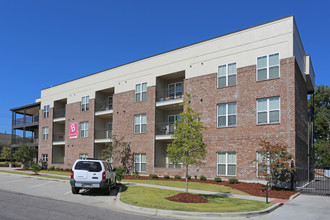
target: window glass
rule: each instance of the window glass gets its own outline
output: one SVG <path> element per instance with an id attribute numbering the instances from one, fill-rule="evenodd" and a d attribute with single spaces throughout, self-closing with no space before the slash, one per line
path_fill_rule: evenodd
<path id="1" fill-rule="evenodd" d="M 266 111 L 267 109 L 267 99 L 259 99 L 258 102 L 258 111 Z"/>
<path id="2" fill-rule="evenodd" d="M 267 66 L 267 56 L 262 56 L 264 57 L 259 57 L 257 60 L 257 67 L 260 68 L 266 68 Z"/>

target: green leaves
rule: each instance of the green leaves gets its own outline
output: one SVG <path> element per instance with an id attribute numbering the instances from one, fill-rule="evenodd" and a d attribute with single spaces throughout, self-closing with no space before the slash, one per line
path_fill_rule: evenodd
<path id="1" fill-rule="evenodd" d="M 34 154 L 35 152 L 36 154 L 36 148 L 34 146 L 24 145 L 26 144 L 21 144 L 15 152 L 14 154 L 14 158 L 19 162 L 23 163 L 25 167 L 30 166 L 33 160 Z"/>

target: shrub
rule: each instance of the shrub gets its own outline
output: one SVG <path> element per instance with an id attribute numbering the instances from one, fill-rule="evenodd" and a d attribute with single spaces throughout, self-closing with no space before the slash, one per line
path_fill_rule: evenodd
<path id="1" fill-rule="evenodd" d="M 57 168 L 59 167 L 55 168 L 55 171 L 60 171 L 61 169 L 62 168 Z"/>
<path id="2" fill-rule="evenodd" d="M 124 177 L 127 172 L 126 169 L 120 166 L 118 167 L 116 167 L 115 170 L 116 176 L 116 180 L 120 182 Z"/>
<path id="3" fill-rule="evenodd" d="M 203 181 L 207 180 L 206 179 L 206 178 L 203 174 L 201 177 L 200 175 L 200 180 Z"/>
<path id="4" fill-rule="evenodd" d="M 140 175 L 136 173 L 133 173 L 132 176 L 136 178 L 140 178 Z"/>
<path id="5" fill-rule="evenodd" d="M 191 179 L 191 175 L 187 175 L 187 177 L 190 181 Z"/>
<path id="6" fill-rule="evenodd" d="M 221 182 L 223 180 L 219 177 L 215 177 L 214 180 L 216 182 Z"/>
<path id="7" fill-rule="evenodd" d="M 175 175 L 174 178 L 177 179 L 181 179 L 181 176 L 179 175 Z"/>
<path id="8" fill-rule="evenodd" d="M 69 170 L 71 169 L 67 168 L 63 171 L 71 171 Z"/>
<path id="9" fill-rule="evenodd" d="M 55 169 L 55 167 L 54 166 L 50 166 L 48 169 L 48 171 L 54 171 Z"/>
<path id="10" fill-rule="evenodd" d="M 158 175 L 156 174 L 150 174 L 149 177 L 151 177 L 153 179 L 158 179 Z"/>
<path id="11" fill-rule="evenodd" d="M 41 168 L 37 163 L 34 163 L 32 166 L 32 171 L 36 174 L 38 174 L 40 172 Z"/>
<path id="12" fill-rule="evenodd" d="M 170 179 L 170 176 L 168 175 L 164 175 L 164 179 Z"/>
<path id="13" fill-rule="evenodd" d="M 232 177 L 228 179 L 228 182 L 231 184 L 236 184 L 238 181 L 239 180 L 233 177 Z"/>

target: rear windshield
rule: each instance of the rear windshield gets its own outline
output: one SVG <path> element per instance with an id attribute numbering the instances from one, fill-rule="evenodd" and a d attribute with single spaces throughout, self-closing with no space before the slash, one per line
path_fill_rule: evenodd
<path id="1" fill-rule="evenodd" d="M 101 164 L 99 162 L 91 161 L 78 161 L 76 165 L 75 166 L 75 170 L 85 170 L 91 172 L 100 172 L 102 169 Z"/>

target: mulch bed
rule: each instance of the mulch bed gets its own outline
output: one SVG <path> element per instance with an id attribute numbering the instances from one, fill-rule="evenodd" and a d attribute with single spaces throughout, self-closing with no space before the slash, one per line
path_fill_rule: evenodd
<path id="1" fill-rule="evenodd" d="M 208 200 L 198 195 L 187 193 L 180 193 L 171 197 L 165 198 L 171 201 L 187 203 L 208 203 Z"/>
<path id="2" fill-rule="evenodd" d="M 198 179 L 192 179 L 188 181 L 191 182 L 197 182 L 213 184 L 222 185 L 230 187 L 241 191 L 253 196 L 266 197 L 266 186 L 262 184 L 258 183 L 253 183 L 239 182 L 235 184 L 230 184 L 228 181 L 216 182 L 212 180 L 208 180 L 202 181 Z M 292 191 L 284 189 L 274 189 L 272 190 L 268 190 L 268 196 L 271 198 L 286 199 L 288 199 L 297 192 L 293 191 Z M 125 176 L 124 180 L 125 179 L 148 180 L 153 180 L 174 181 L 185 181 L 185 179 L 173 179 L 175 178 L 167 179 L 162 178 L 154 179 L 144 176 L 140 176 L 140 178 L 136 178 L 132 176 Z"/>

